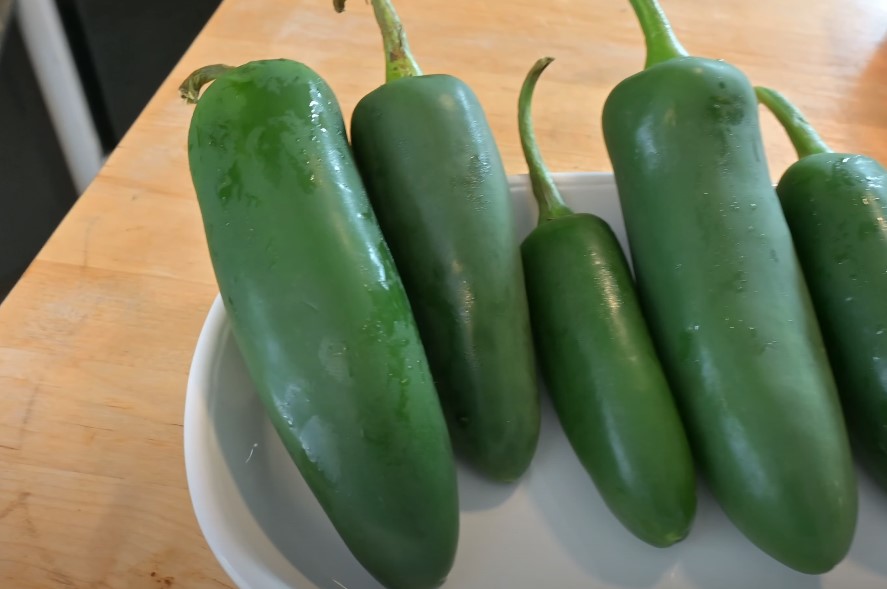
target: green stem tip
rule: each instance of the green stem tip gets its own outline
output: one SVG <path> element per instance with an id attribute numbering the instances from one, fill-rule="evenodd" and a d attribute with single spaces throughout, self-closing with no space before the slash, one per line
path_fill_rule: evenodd
<path id="1" fill-rule="evenodd" d="M 659 63 L 678 57 L 687 56 L 687 52 L 676 37 L 668 20 L 657 0 L 630 0 L 632 6 L 640 24 L 645 38 L 647 54 L 645 68 L 648 68 Z"/>
<path id="2" fill-rule="evenodd" d="M 412 55 L 403 26 L 391 1 L 387 0 L 371 0 L 376 20 L 382 34 L 386 65 L 386 81 L 390 82 L 402 78 L 422 75 L 422 71 Z M 334 7 L 337 12 L 344 11 L 346 0 L 333 0 Z"/>
<path id="3" fill-rule="evenodd" d="M 554 59 L 550 57 L 545 57 L 538 60 L 530 70 L 524 81 L 520 92 L 518 104 L 518 122 L 520 138 L 523 151 L 528 167 L 534 196 L 539 208 L 539 224 L 560 217 L 573 213 L 566 205 L 548 170 L 545 165 L 538 147 L 533 127 L 531 110 L 534 91 L 540 75 Z"/>
<path id="4" fill-rule="evenodd" d="M 762 87 L 754 87 L 758 99 L 777 119 L 783 127 L 794 146 L 799 158 L 819 153 L 827 153 L 832 151 L 813 127 L 806 119 L 797 107 L 792 104 L 785 96 L 773 89 Z"/>
<path id="5" fill-rule="evenodd" d="M 206 66 L 200 68 L 191 73 L 179 87 L 180 96 L 192 105 L 197 103 L 201 88 L 210 82 L 216 79 L 223 74 L 234 67 L 221 64 L 214 64 Z"/>

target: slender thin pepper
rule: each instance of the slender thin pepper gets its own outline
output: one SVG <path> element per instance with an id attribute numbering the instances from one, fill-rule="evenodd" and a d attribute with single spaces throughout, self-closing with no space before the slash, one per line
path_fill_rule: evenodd
<path id="1" fill-rule="evenodd" d="M 799 160 L 790 166 L 779 181 L 777 190 L 812 296 L 836 378 L 851 438 L 857 454 L 876 480 L 887 490 L 887 170 L 876 161 L 863 155 L 833 152 L 798 110 L 782 95 L 772 89 L 756 88 L 758 99 L 780 120 L 797 151 Z"/>
<path id="2" fill-rule="evenodd" d="M 731 520 L 758 547 L 788 566 L 807 573 L 821 573 L 834 567 L 849 552 L 857 516 L 856 481 L 843 416 L 819 328 L 789 231 L 770 179 L 759 126 L 756 95 L 743 72 L 722 61 L 689 56 L 678 42 L 656 0 L 630 0 L 647 40 L 646 68 L 617 85 L 606 100 L 603 115 L 604 136 L 613 165 L 644 310 L 683 417 L 695 455 L 715 495 Z"/>
<path id="3" fill-rule="evenodd" d="M 354 154 L 374 208 L 403 280 L 427 351 L 454 446 L 463 457 L 488 476 L 503 481 L 514 481 L 526 470 L 535 451 L 540 425 L 539 401 L 529 319 L 511 197 L 500 155 L 483 111 L 474 93 L 461 81 L 449 75 L 422 75 L 409 49 L 403 28 L 389 0 L 371 1 L 384 39 L 388 82 L 361 99 L 353 113 L 351 126 Z"/>
<path id="4" fill-rule="evenodd" d="M 668 546 L 684 538 L 690 530 L 696 507 L 694 467 L 688 441 L 638 302 L 627 261 L 610 226 L 597 215 L 574 213 L 564 202 L 541 157 L 534 136 L 531 117 L 532 96 L 539 75 L 552 60 L 544 57 L 529 71 L 519 98 L 519 130 L 539 211 L 539 223 L 521 245 L 531 319 L 541 370 L 557 413 L 568 439 L 614 515 L 637 537 L 655 546 Z"/>

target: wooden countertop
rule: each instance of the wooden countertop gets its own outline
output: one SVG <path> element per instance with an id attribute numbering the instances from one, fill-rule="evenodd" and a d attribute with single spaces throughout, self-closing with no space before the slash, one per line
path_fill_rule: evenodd
<path id="1" fill-rule="evenodd" d="M 382 49 L 369 5 L 351 0 L 345 15 L 334 14 L 330 0 L 226 0 L 0 309 L 0 586 L 11 588 L 77 587 L 82 588 L 233 587 L 207 547 L 194 518 L 186 484 L 182 449 L 184 396 L 190 359 L 203 321 L 216 292 L 184 148 L 191 109 L 179 99 L 175 87 L 194 67 L 217 62 L 236 64 L 257 58 L 288 57 L 308 63 L 331 83 L 348 117 L 358 99 L 383 81 Z M 626 0 L 516 0 L 486 3 L 473 0 L 400 0 L 400 9 L 415 53 L 425 72 L 455 73 L 475 89 L 487 111 L 509 173 L 525 173 L 515 122 L 517 93 L 525 73 L 536 58 L 549 54 L 558 58 L 540 82 L 535 109 L 537 132 L 546 159 L 554 171 L 610 170 L 600 130 L 600 110 L 609 89 L 643 65 L 642 37 Z M 691 53 L 726 59 L 743 69 L 755 83 L 779 87 L 802 108 L 834 149 L 866 153 L 887 164 L 887 5 L 869 0 L 773 0 L 766 2 L 663 0 L 680 38 Z M 794 160 L 792 148 L 770 116 L 762 119 L 774 179 Z"/>

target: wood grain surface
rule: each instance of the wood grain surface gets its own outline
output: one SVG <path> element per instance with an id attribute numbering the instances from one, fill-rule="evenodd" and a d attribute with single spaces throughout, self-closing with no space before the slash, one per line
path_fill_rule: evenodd
<path id="1" fill-rule="evenodd" d="M 358 99 L 384 81 L 381 47 L 369 5 L 352 0 L 345 14 L 335 15 L 329 0 L 226 0 L 191 47 L 0 309 L 0 588 L 168 588 L 233 587 L 207 547 L 194 518 L 186 484 L 182 450 L 184 397 L 189 363 L 204 318 L 216 291 L 187 165 L 185 143 L 191 109 L 177 97 L 176 86 L 193 68 L 210 63 L 238 64 L 257 58 L 288 57 L 305 62 L 328 80 L 338 96 L 347 119 Z M 475 89 L 489 116 L 509 173 L 526 172 L 516 135 L 516 97 L 525 72 L 539 56 L 557 57 L 539 85 L 534 113 L 540 145 L 553 171 L 611 170 L 600 130 L 600 109 L 611 87 L 643 66 L 642 38 L 626 0 L 512 0 L 506 3 L 471 0 L 400 0 L 400 8 L 416 57 L 427 73 L 444 72 L 459 76 Z M 803 109 L 834 149 L 865 153 L 887 163 L 887 2 L 881 0 L 662 1 L 689 52 L 724 59 L 742 68 L 754 82 L 780 88 Z M 789 143 L 768 114 L 762 121 L 774 180 L 795 159 Z"/>

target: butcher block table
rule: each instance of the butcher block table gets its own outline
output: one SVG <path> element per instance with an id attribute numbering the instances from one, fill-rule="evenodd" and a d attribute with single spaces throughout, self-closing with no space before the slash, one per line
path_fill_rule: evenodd
<path id="1" fill-rule="evenodd" d="M 183 463 L 183 410 L 189 364 L 201 326 L 217 291 L 188 170 L 186 136 L 192 109 L 178 97 L 177 86 L 194 68 L 211 63 L 240 64 L 254 59 L 286 57 L 302 61 L 318 71 L 336 92 L 347 120 L 359 99 L 384 81 L 383 51 L 370 6 L 359 0 L 351 0 L 344 15 L 334 13 L 331 0 L 228 0 L 223 3 L 0 309 L 0 587 L 6 589 L 59 587 L 102 588 L 233 587 L 203 540 L 192 510 Z M 516 127 L 516 98 L 525 73 L 536 59 L 547 54 L 557 58 L 539 85 L 535 109 L 537 135 L 553 171 L 611 171 L 600 128 L 600 112 L 609 89 L 644 65 L 643 39 L 627 0 L 511 0 L 505 3 L 470 0 L 400 0 L 399 5 L 416 57 L 426 73 L 452 73 L 469 83 L 484 105 L 510 175 L 526 172 Z M 765 2 L 663 0 L 679 36 L 692 54 L 722 58 L 742 68 L 755 83 L 778 87 L 799 105 L 834 149 L 865 153 L 887 163 L 887 3 L 873 0 L 772 0 Z M 771 116 L 761 117 L 774 181 L 794 159 L 794 151 Z"/>

